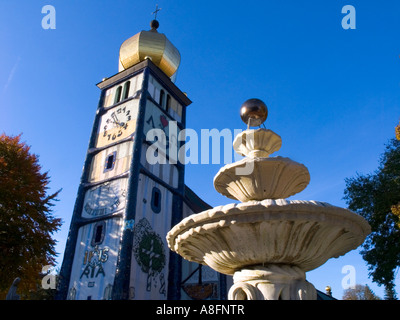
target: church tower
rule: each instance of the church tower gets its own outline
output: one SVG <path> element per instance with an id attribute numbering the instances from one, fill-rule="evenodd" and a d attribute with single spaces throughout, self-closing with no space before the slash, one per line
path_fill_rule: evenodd
<path id="1" fill-rule="evenodd" d="M 164 34 L 158 32 L 159 22 L 153 19 L 150 31 L 142 31 L 127 40 L 121 45 L 119 55 L 119 72 L 97 84 L 101 92 L 74 210 L 60 274 L 59 298 L 76 300 L 127 299 L 149 299 L 222 298 L 226 296 L 225 276 L 217 273 L 211 269 L 184 261 L 177 255 L 168 250 L 165 237 L 168 231 L 186 216 L 210 208 L 184 184 L 184 163 L 178 160 L 178 153 L 185 143 L 177 136 L 186 126 L 186 108 L 192 102 L 174 83 L 181 55 Z"/>

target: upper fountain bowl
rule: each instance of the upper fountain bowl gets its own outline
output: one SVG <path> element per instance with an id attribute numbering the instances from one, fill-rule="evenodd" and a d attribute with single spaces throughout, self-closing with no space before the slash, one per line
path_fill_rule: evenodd
<path id="1" fill-rule="evenodd" d="M 252 158 L 259 157 L 267 157 L 274 152 L 280 149 L 282 145 L 282 140 L 280 136 L 271 130 L 267 129 L 260 128 L 255 130 L 253 129 L 249 129 L 242 132 L 236 136 L 233 142 L 233 148 L 238 154 Z"/>
<path id="2" fill-rule="evenodd" d="M 309 171 L 304 165 L 284 157 L 260 158 L 248 158 L 248 157 L 231 164 L 227 165 L 220 169 L 214 179 L 214 186 L 216 191 L 229 198 L 238 200 L 245 202 L 253 200 L 276 199 L 286 198 L 304 190 L 309 183 L 310 179 Z"/>

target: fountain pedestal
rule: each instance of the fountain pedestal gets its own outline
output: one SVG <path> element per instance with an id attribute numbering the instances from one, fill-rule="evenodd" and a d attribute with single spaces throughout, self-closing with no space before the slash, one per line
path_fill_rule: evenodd
<path id="1" fill-rule="evenodd" d="M 247 158 L 224 167 L 218 172 L 214 179 L 214 185 L 217 191 L 230 198 L 237 199 L 243 202 L 213 208 L 187 217 L 171 229 L 167 236 L 169 248 L 188 260 L 206 265 L 223 274 L 233 275 L 234 284 L 229 291 L 228 299 L 237 300 L 246 299 L 265 300 L 315 300 L 317 296 L 314 286 L 306 280 L 305 273 L 320 266 L 333 257 L 339 257 L 361 245 L 370 231 L 370 227 L 364 218 L 348 210 L 319 201 L 287 200 L 283 199 L 301 191 L 308 185 L 310 178 L 308 170 L 305 166 L 287 158 L 278 157 L 270 158 L 269 155 L 281 147 L 281 138 L 269 129 L 245 130 L 234 140 L 234 149 Z M 249 169 L 247 173 L 242 170 L 244 165 Z"/>
<path id="2" fill-rule="evenodd" d="M 289 265 L 269 264 L 250 267 L 235 272 L 234 277 L 234 284 L 229 291 L 228 296 L 228 300 L 316 300 L 316 290 L 313 285 L 306 280 L 305 272 L 296 266 Z"/>

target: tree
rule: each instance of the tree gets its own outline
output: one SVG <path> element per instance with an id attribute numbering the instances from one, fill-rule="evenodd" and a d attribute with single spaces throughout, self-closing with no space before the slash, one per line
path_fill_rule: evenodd
<path id="1" fill-rule="evenodd" d="M 395 270 L 400 264 L 400 244 L 399 214 L 396 214 L 396 205 L 400 203 L 400 141 L 396 139 L 391 139 L 387 145 L 386 149 L 381 158 L 379 166 L 374 174 L 362 175 L 358 174 L 355 178 L 346 178 L 345 199 L 350 209 L 363 216 L 370 224 L 372 231 L 364 243 L 361 253 L 367 264 L 374 282 L 385 286 L 385 299 L 396 299 L 396 293 L 394 289 L 394 282 Z M 400 130 L 396 126 L 396 133 Z"/>
<path id="2" fill-rule="evenodd" d="M 353 288 L 345 289 L 342 299 L 345 300 L 381 300 L 381 298 L 375 295 L 368 285 L 362 285 L 358 284 Z"/>
<path id="3" fill-rule="evenodd" d="M 22 299 L 28 297 L 31 290 L 35 291 L 40 283 L 40 273 L 45 265 L 55 265 L 55 240 L 50 236 L 61 227 L 61 219 L 53 217 L 51 208 L 57 196 L 61 190 L 50 195 L 46 194 L 50 180 L 47 172 L 41 173 L 41 167 L 38 162 L 38 157 L 30 152 L 30 147 L 20 141 L 21 135 L 13 137 L 8 136 L 3 133 L 0 137 L 0 271 L 0 298 L 4 298 L 14 278 L 20 277 L 19 293 Z"/>
<path id="4" fill-rule="evenodd" d="M 399 203 L 392 206 L 391 209 L 392 213 L 399 217 L 400 217 L 400 201 Z M 396 135 L 396 139 L 400 141 L 400 123 L 397 127 L 396 125 L 395 131 Z M 399 227 L 400 227 L 400 226 L 398 223 Z"/>

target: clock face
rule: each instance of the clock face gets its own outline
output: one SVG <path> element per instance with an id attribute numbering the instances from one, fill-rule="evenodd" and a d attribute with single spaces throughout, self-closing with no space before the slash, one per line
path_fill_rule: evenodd
<path id="1" fill-rule="evenodd" d="M 90 218 L 99 216 L 108 215 L 113 213 L 124 208 L 125 206 L 127 186 L 128 181 L 127 177 L 102 184 L 94 187 L 88 190 L 85 195 L 83 210 L 82 216 L 86 218 Z"/>
<path id="2" fill-rule="evenodd" d="M 125 138 L 129 136 L 135 132 L 136 128 L 136 122 L 138 111 L 138 100 L 132 100 L 121 105 L 116 107 L 109 110 L 101 117 L 98 136 L 96 147 L 101 147 L 116 142 Z"/>

